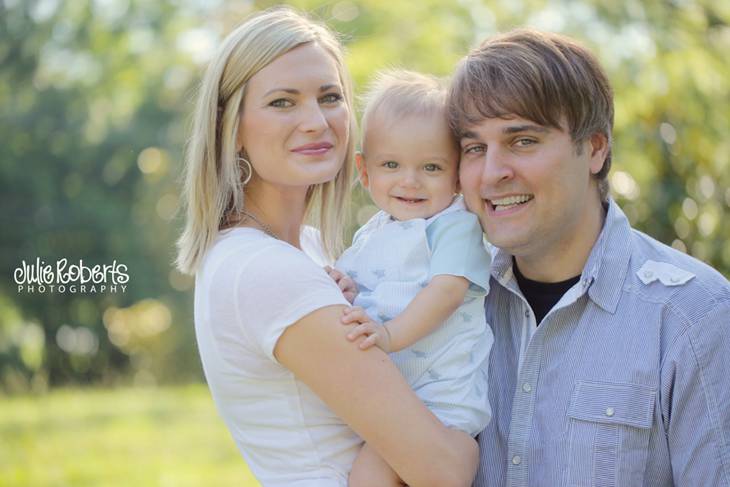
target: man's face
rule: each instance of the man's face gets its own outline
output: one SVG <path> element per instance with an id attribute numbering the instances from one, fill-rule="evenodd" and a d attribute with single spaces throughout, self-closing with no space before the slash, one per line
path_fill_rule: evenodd
<path id="1" fill-rule="evenodd" d="M 492 118 L 466 128 L 461 144 L 460 182 L 467 206 L 473 212 L 477 214 L 488 239 L 495 245 L 524 260 L 538 262 L 573 250 L 576 242 L 585 238 L 580 234 L 594 228 L 590 223 L 600 209 L 600 200 L 596 181 L 590 175 L 600 170 L 606 152 L 600 149 L 603 136 L 599 135 L 575 145 L 567 131 L 543 126 L 529 120 L 515 117 L 510 119 Z"/>

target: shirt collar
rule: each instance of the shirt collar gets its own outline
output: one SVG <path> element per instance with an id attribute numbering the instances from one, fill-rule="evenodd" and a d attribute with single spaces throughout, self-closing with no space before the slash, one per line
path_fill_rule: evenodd
<path id="1" fill-rule="evenodd" d="M 631 228 L 625 215 L 613 199 L 609 199 L 605 221 L 600 234 L 590 253 L 581 275 L 581 282 L 584 292 L 587 288 L 589 298 L 597 305 L 610 313 L 614 313 L 617 307 L 626 274 L 630 257 L 630 252 L 628 248 L 631 236 Z M 512 255 L 505 250 L 497 248 L 494 257 L 491 270 L 492 276 L 504 286 L 510 289 L 515 289 L 512 266 Z"/>
<path id="2" fill-rule="evenodd" d="M 609 199 L 607 214 L 602 231 L 588 258 L 581 277 L 583 283 L 589 283 L 588 295 L 599 307 L 613 314 L 617 307 L 627 272 L 630 258 L 631 228 L 626 216 L 613 199 Z"/>

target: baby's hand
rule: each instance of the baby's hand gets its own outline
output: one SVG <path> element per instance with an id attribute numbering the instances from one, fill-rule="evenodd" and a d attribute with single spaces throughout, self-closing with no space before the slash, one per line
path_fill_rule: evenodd
<path id="1" fill-rule="evenodd" d="M 343 309 L 342 323 L 347 325 L 357 323 L 350 331 L 347 336 L 348 340 L 353 341 L 362 336 L 367 337 L 359 343 L 360 350 L 365 350 L 375 345 L 388 354 L 390 350 L 391 335 L 385 324 L 381 325 L 371 319 L 361 307 L 352 307 Z"/>
<path id="2" fill-rule="evenodd" d="M 356 284 L 349 276 L 329 266 L 325 266 L 324 268 L 327 273 L 335 282 L 339 287 L 347 301 L 352 304 L 358 293 Z"/>

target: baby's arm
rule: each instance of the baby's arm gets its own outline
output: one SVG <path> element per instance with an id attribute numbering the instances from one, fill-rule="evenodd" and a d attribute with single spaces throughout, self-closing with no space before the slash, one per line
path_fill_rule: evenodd
<path id="1" fill-rule="evenodd" d="M 417 294 L 399 315 L 381 326 L 371 320 L 360 307 L 345 309 L 342 321 L 347 324 L 358 324 L 347 334 L 351 341 L 364 336 L 359 345 L 362 350 L 376 345 L 388 353 L 406 348 L 438 328 L 463 302 L 469 287 L 472 283 L 484 293 L 488 291 L 490 277 L 489 273 L 491 257 L 484 247 L 482 229 L 476 216 L 463 210 L 441 216 L 431 224 L 431 249 L 430 272 L 433 277 L 428 285 Z"/>
<path id="2" fill-rule="evenodd" d="M 345 311 L 342 322 L 346 324 L 359 322 L 347 336 L 349 340 L 354 340 L 363 335 L 368 337 L 360 343 L 360 349 L 366 349 L 375 344 L 386 352 L 395 352 L 406 348 L 432 332 L 454 313 L 463 302 L 469 286 L 469 280 L 463 277 L 443 274 L 434 276 L 429 284 L 417 294 L 401 314 L 380 326 L 368 321 L 361 316 L 364 312 L 359 308 L 353 308 Z"/>
<path id="3" fill-rule="evenodd" d="M 408 347 L 429 334 L 437 328 L 453 314 L 463 302 L 470 283 L 465 277 L 449 275 L 438 275 L 433 277 L 430 283 L 418 293 L 401 314 L 384 324 L 390 334 L 390 351 L 395 352 Z"/>

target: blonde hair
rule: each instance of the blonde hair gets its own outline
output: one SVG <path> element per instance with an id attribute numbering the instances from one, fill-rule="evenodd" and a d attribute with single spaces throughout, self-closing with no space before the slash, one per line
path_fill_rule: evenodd
<path id="1" fill-rule="evenodd" d="M 328 52 L 336 62 L 345 100 L 349 107 L 353 106 L 352 84 L 344 62 L 343 48 L 332 31 L 288 7 L 279 7 L 255 14 L 228 35 L 209 64 L 200 86 L 193 121 L 192 133 L 186 149 L 186 165 L 183 195 L 186 212 L 186 224 L 178 242 L 177 268 L 183 273 L 194 274 L 221 227 L 230 217 L 240 214 L 244 207 L 243 181 L 248 177 L 248 168 L 237 161 L 236 140 L 246 87 L 251 77 L 278 57 L 303 44 L 315 42 Z M 342 249 L 341 222 L 346 214 L 349 201 L 354 144 L 352 135 L 348 141 L 344 163 L 334 180 L 311 186 L 307 192 L 305 217 L 320 228 L 325 253 L 331 258 Z M 356 133 L 355 119 L 351 108 L 350 135 Z"/>
<path id="2" fill-rule="evenodd" d="M 448 92 L 445 81 L 430 75 L 402 69 L 392 69 L 378 72 L 368 86 L 366 93 L 362 96 L 361 100 L 364 107 L 361 121 L 362 137 L 361 149 L 365 152 L 366 141 L 368 126 L 372 118 L 377 115 L 384 115 L 391 118 L 399 118 L 417 115 L 432 115 L 440 112 L 447 117 L 446 104 Z"/>

